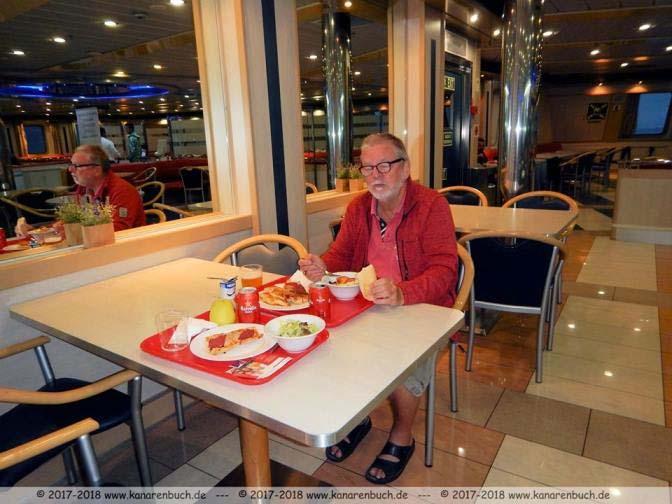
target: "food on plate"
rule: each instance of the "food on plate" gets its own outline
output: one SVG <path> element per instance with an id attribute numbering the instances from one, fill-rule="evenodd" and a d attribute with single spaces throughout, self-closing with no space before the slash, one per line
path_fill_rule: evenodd
<path id="1" fill-rule="evenodd" d="M 368 265 L 360 271 L 357 275 L 359 281 L 360 289 L 364 298 L 370 301 L 373 301 L 373 297 L 370 292 L 371 286 L 377 279 L 377 275 L 375 269 L 373 265 Z"/>
<path id="2" fill-rule="evenodd" d="M 260 299 L 263 303 L 269 305 L 280 306 L 284 307 L 308 303 L 309 295 L 301 284 L 294 282 L 287 282 L 283 284 L 277 284 L 266 288 L 259 293 Z"/>
<path id="3" fill-rule="evenodd" d="M 290 319 L 283 322 L 281 324 L 278 331 L 278 335 L 282 337 L 297 337 L 306 336 L 317 332 L 318 328 L 315 324 Z"/>
<path id="4" fill-rule="evenodd" d="M 32 234 L 30 235 L 37 234 L 46 234 L 51 233 L 56 231 L 52 227 L 42 226 L 40 227 L 36 228 L 35 228 L 28 231 L 27 234 Z"/>
<path id="5" fill-rule="evenodd" d="M 259 332 L 256 328 L 251 327 L 236 330 L 224 333 L 220 333 L 209 336 L 206 339 L 208 347 L 208 352 L 212 355 L 218 355 L 226 352 L 237 346 L 262 338 L 263 334 Z"/>

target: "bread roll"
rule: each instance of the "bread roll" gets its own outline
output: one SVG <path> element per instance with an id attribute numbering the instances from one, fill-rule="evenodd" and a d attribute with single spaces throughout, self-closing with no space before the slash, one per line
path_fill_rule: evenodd
<path id="1" fill-rule="evenodd" d="M 358 282 L 360 287 L 360 289 L 364 298 L 370 301 L 374 299 L 370 292 L 371 286 L 377 279 L 377 275 L 375 269 L 373 265 L 368 265 L 360 271 L 357 275 Z"/>

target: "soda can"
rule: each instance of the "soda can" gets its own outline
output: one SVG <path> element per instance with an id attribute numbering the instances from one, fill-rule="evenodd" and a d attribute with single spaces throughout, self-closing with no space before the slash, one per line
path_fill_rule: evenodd
<path id="1" fill-rule="evenodd" d="M 0 248 L 4 248 L 5 247 L 7 243 L 6 240 L 6 236 L 4 228 L 0 227 Z"/>
<path id="2" fill-rule="evenodd" d="M 327 284 L 322 282 L 317 282 L 310 285 L 309 289 L 311 308 L 311 313 L 316 316 L 320 317 L 326 321 L 330 319 L 331 315 L 331 295 L 330 290 Z"/>
<path id="3" fill-rule="evenodd" d="M 237 308 L 237 317 L 239 323 L 259 323 L 260 319 L 260 314 L 259 295 L 256 288 L 252 287 L 243 287 L 235 297 L 235 301 Z"/>

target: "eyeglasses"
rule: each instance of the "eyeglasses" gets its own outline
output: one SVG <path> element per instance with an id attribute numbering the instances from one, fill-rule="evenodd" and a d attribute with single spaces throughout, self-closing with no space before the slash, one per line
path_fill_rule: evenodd
<path id="1" fill-rule="evenodd" d="M 371 175 L 375 168 L 379 174 L 385 174 L 389 172 L 394 164 L 406 160 L 402 157 L 391 161 L 387 161 L 381 162 L 375 165 L 359 165 L 358 168 L 361 174 L 365 176 Z"/>
<path id="2" fill-rule="evenodd" d="M 87 164 L 71 164 L 68 166 L 68 170 L 75 170 L 92 167 L 99 166 L 98 164 L 94 163 L 89 163 Z"/>

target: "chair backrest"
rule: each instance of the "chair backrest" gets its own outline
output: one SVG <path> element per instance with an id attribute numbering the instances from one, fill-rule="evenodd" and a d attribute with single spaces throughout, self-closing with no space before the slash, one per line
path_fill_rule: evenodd
<path id="1" fill-rule="evenodd" d="M 137 187 L 138 191 L 140 191 L 144 207 L 151 207 L 155 203 L 160 200 L 163 196 L 165 191 L 165 187 L 164 183 L 157 181 L 150 181 L 152 182 L 147 182 Z"/>
<path id="2" fill-rule="evenodd" d="M 182 180 L 185 189 L 202 190 L 204 187 L 205 174 L 207 174 L 207 171 L 200 167 L 193 167 L 187 166 L 179 169 L 180 176 Z"/>
<path id="3" fill-rule="evenodd" d="M 340 230 L 343 218 L 342 218 L 331 221 L 329 224 L 330 231 L 332 235 L 332 239 L 335 240 Z"/>
<path id="4" fill-rule="evenodd" d="M 167 216 L 171 214 L 174 214 L 178 217 L 176 218 L 191 217 L 197 214 L 172 206 L 159 203 L 153 203 L 153 208 L 157 209 L 163 212 Z"/>
<path id="5" fill-rule="evenodd" d="M 562 193 L 551 191 L 533 191 L 515 196 L 502 204 L 502 208 L 506 208 L 510 207 L 521 208 L 543 209 L 550 210 L 566 210 L 578 212 L 578 204 L 570 197 Z"/>
<path id="6" fill-rule="evenodd" d="M 594 162 L 596 155 L 594 151 L 583 156 L 578 159 L 578 172 L 582 172 L 590 170 Z"/>
<path id="7" fill-rule="evenodd" d="M 476 303 L 487 303 L 497 310 L 497 306 L 526 308 L 531 313 L 541 308 L 544 298 L 548 293 L 558 259 L 564 259 L 565 251 L 564 244 L 553 238 L 521 232 L 503 232 L 489 231 L 470 234 L 459 239 L 460 244 L 466 245 L 474 264 L 475 275 L 471 298 Z"/>
<path id="8" fill-rule="evenodd" d="M 158 209 L 145 209 L 144 211 L 146 219 L 147 224 L 153 224 L 157 223 L 166 222 L 167 218 L 165 213 Z"/>
<path id="9" fill-rule="evenodd" d="M 319 192 L 318 188 L 317 187 L 315 184 L 309 182 L 305 182 L 306 194 L 315 193 Z"/>
<path id="10" fill-rule="evenodd" d="M 46 203 L 47 200 L 56 197 L 56 192 L 50 189 L 34 188 L 36 189 L 29 189 L 15 194 L 12 199 L 21 204 L 27 207 L 30 207 L 36 210 L 49 213 L 51 211 L 53 211 L 53 207 Z"/>
<path id="11" fill-rule="evenodd" d="M 453 306 L 453 308 L 464 311 L 469 299 L 474 279 L 474 264 L 468 250 L 462 245 L 458 243 L 457 245 L 458 259 L 458 271 L 457 294 Z"/>
<path id="12" fill-rule="evenodd" d="M 475 206 L 488 206 L 488 200 L 484 193 L 477 189 L 469 186 L 450 186 L 438 190 L 438 192 L 446 198 L 450 204 L 468 205 Z"/>
<path id="13" fill-rule="evenodd" d="M 146 182 L 155 180 L 157 169 L 156 167 L 150 167 L 146 169 L 133 176 L 133 177 L 128 181 L 134 185 L 138 185 L 142 184 Z"/>
<path id="14" fill-rule="evenodd" d="M 305 247 L 297 240 L 289 236 L 274 234 L 262 234 L 242 240 L 228 247 L 214 258 L 214 262 L 222 262 L 228 258 L 232 265 L 255 264 L 262 264 L 265 270 L 278 274 L 289 275 L 296 271 L 298 259 L 305 257 L 308 253 Z M 268 247 L 266 243 L 274 243 L 287 246 L 276 251 Z"/>

